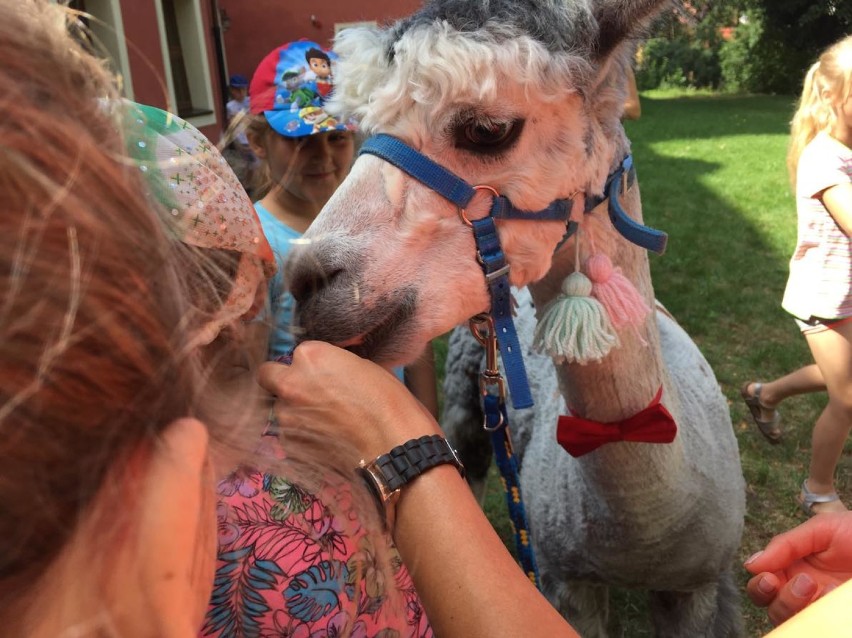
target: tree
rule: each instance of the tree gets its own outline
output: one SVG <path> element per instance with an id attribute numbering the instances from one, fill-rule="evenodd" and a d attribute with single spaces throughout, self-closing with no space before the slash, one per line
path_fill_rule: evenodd
<path id="1" fill-rule="evenodd" d="M 638 55 L 637 82 L 640 89 L 677 86 L 682 87 L 717 88 L 722 80 L 719 58 L 719 49 L 722 42 L 722 27 L 730 27 L 736 23 L 741 10 L 733 0 L 703 0 L 699 2 L 678 2 L 660 20 Z"/>
<path id="2" fill-rule="evenodd" d="M 662 85 L 715 86 L 720 83 L 730 90 L 766 93 L 798 94 L 806 71 L 823 50 L 852 31 L 852 0 L 680 0 L 658 25 L 645 50 L 651 55 L 643 57 L 636 76 L 641 88 L 650 88 Z M 732 39 L 723 39 L 723 34 L 733 33 Z"/>
<path id="3" fill-rule="evenodd" d="M 823 50 L 852 30 L 852 4 L 847 0 L 743 0 L 737 4 L 747 20 L 736 29 L 733 42 L 726 44 L 720 52 L 723 71 L 723 80 L 737 88 L 754 92 L 799 94 L 806 71 Z"/>

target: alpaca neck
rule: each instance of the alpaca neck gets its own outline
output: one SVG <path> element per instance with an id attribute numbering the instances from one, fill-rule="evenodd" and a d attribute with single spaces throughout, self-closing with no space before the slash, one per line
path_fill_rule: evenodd
<path id="1" fill-rule="evenodd" d="M 679 422 L 680 405 L 668 378 L 662 358 L 659 333 L 654 312 L 655 303 L 647 252 L 615 235 L 604 211 L 596 211 L 583 222 L 586 231 L 580 233 L 583 258 L 590 253 L 589 235 L 593 236 L 596 251 L 608 253 L 612 261 L 633 284 L 652 310 L 640 326 L 621 329 L 619 333 L 620 344 L 599 362 L 554 364 L 563 398 L 574 415 L 604 423 L 629 419 L 650 405 L 661 386 L 663 390 L 662 403 Z M 579 458 L 579 469 L 599 486 L 598 496 L 623 511 L 660 506 L 646 502 L 663 492 L 670 501 L 689 497 L 681 493 L 678 477 L 683 473 L 677 470 L 683 459 L 682 441 L 678 436 L 671 444 L 605 444 L 593 452 Z M 575 269 L 574 241 L 569 241 L 554 257 L 552 268 L 545 278 L 529 286 L 539 318 L 543 309 L 560 291 L 561 282 Z M 634 218 L 640 221 L 638 189 L 635 185 L 624 202 L 627 210 L 636 211 Z M 648 481 L 672 488 L 646 496 Z"/>
<path id="2" fill-rule="evenodd" d="M 629 327 L 619 330 L 620 345 L 615 347 L 601 361 L 584 364 L 572 363 L 556 364 L 562 390 L 567 403 L 576 415 L 602 422 L 610 422 L 628 418 L 648 406 L 664 381 L 664 374 L 657 325 L 652 311 L 638 328 Z M 605 203 L 582 220 L 580 231 L 555 254 L 550 271 L 542 280 L 529 286 L 539 318 L 543 308 L 559 294 L 563 280 L 575 270 L 576 248 L 579 241 L 580 261 L 594 253 L 606 253 L 614 265 L 634 285 L 649 307 L 654 308 L 654 296 L 647 253 L 617 235 L 609 222 Z M 641 221 L 638 185 L 634 185 L 622 202 L 637 221 Z"/>

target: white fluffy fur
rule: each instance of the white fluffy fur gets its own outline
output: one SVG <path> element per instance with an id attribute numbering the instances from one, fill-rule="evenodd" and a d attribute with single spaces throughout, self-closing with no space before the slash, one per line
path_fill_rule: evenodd
<path id="1" fill-rule="evenodd" d="M 358 117 L 365 131 L 385 130 L 402 119 L 415 104 L 421 106 L 428 122 L 462 104 L 489 104 L 498 100 L 505 85 L 500 82 L 500 78 L 511 78 L 512 84 L 525 90 L 525 97 L 535 101 L 558 101 L 578 84 L 586 84 L 592 72 L 590 65 L 580 58 L 566 55 L 556 57 L 548 53 L 540 43 L 528 37 L 497 43 L 491 35 L 483 32 L 474 39 L 452 30 L 444 22 L 411 30 L 393 47 L 396 63 L 390 68 L 384 53 L 387 47 L 386 33 L 373 28 L 355 28 L 342 31 L 335 43 L 335 49 L 341 56 L 337 71 L 340 77 L 330 109 L 352 113 Z"/>

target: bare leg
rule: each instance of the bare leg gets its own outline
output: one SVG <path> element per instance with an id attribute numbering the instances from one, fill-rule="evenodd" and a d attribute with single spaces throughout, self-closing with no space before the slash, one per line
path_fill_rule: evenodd
<path id="1" fill-rule="evenodd" d="M 812 437 L 812 453 L 807 484 L 810 490 L 816 493 L 825 494 L 834 491 L 834 473 L 845 442 L 852 426 L 852 321 L 830 330 L 805 335 L 810 349 L 826 383 L 829 398 L 828 403 L 815 424 Z M 846 509 L 840 501 L 815 505 L 812 509 L 816 512 L 836 511 Z"/>
<path id="2" fill-rule="evenodd" d="M 756 423 L 765 437 L 773 443 L 780 441 L 781 431 L 778 425 L 781 416 L 776 412 L 776 408 L 782 401 L 791 396 L 821 391 L 826 389 L 822 373 L 816 364 L 809 364 L 773 381 L 760 383 L 756 382 L 747 383 L 743 396 L 747 403 Z M 753 402 L 756 397 L 756 410 Z"/>
<path id="3" fill-rule="evenodd" d="M 760 400 L 762 404 L 768 408 L 773 408 L 785 399 L 796 395 L 817 392 L 826 391 L 826 384 L 819 366 L 815 364 L 809 364 L 773 381 L 763 383 Z M 753 382 L 748 389 L 751 394 L 754 390 Z"/>

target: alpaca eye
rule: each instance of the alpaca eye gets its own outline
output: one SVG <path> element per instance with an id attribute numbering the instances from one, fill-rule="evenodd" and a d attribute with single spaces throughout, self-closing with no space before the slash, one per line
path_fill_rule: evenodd
<path id="1" fill-rule="evenodd" d="M 480 154 L 498 154 L 507 150 L 516 142 L 523 127 L 524 121 L 520 119 L 508 121 L 499 121 L 481 118 L 477 118 L 463 122 L 456 126 L 454 131 L 455 145 L 459 148 Z"/>

